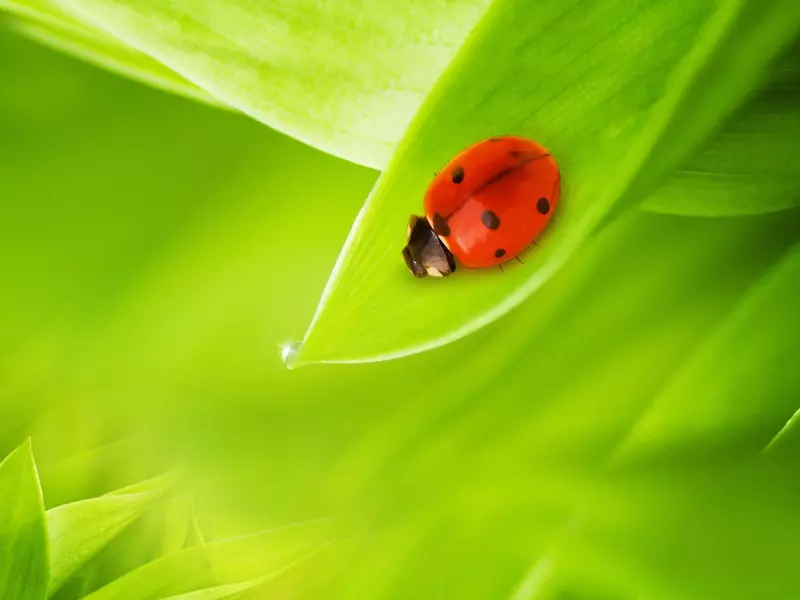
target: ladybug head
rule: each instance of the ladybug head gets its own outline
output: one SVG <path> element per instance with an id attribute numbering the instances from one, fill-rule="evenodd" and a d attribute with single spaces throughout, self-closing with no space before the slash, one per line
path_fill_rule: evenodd
<path id="1" fill-rule="evenodd" d="M 409 222 L 407 230 L 407 243 L 402 252 L 406 263 L 409 269 L 415 277 L 420 278 L 429 275 L 439 277 L 449 276 L 457 269 L 453 256 L 433 230 L 425 217 L 412 216 Z"/>

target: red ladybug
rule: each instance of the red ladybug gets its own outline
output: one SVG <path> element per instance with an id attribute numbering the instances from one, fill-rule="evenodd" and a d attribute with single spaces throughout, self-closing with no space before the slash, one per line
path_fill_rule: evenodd
<path id="1" fill-rule="evenodd" d="M 454 258 L 469 269 L 495 266 L 516 257 L 534 241 L 549 222 L 558 202 L 560 191 L 560 175 L 556 161 L 546 149 L 530 139 L 514 136 L 492 137 L 474 144 L 454 157 L 431 183 L 424 198 L 425 217 L 412 216 L 407 229 L 407 244 L 402 252 L 409 270 L 417 277 L 450 275 L 457 268 Z"/>

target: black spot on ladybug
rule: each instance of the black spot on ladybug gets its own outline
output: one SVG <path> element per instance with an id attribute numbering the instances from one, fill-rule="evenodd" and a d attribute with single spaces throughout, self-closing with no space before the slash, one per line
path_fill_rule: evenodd
<path id="1" fill-rule="evenodd" d="M 537 209 L 540 214 L 546 215 L 550 210 L 550 206 L 549 201 L 544 197 L 540 197 L 537 202 Z"/>
<path id="2" fill-rule="evenodd" d="M 440 236 L 449 236 L 451 232 L 448 224 L 446 220 L 438 213 L 434 213 L 433 220 L 433 228 L 435 233 Z"/>
<path id="3" fill-rule="evenodd" d="M 500 137 L 493 137 L 488 139 L 489 142 L 496 143 L 502 141 Z"/>
<path id="4" fill-rule="evenodd" d="M 525 151 L 519 150 L 510 150 L 509 155 L 515 158 L 518 158 L 526 155 L 527 154 Z"/>
<path id="5" fill-rule="evenodd" d="M 459 165 L 454 168 L 451 175 L 453 183 L 459 184 L 463 181 L 464 177 L 464 168 Z"/>
<path id="6" fill-rule="evenodd" d="M 500 248 L 496 250 L 495 249 L 494 255 L 496 258 L 500 258 L 504 256 L 506 253 L 505 249 L 501 248 Z"/>
<path id="7" fill-rule="evenodd" d="M 484 210 L 481 215 L 481 220 L 485 227 L 491 230 L 495 230 L 499 228 L 500 224 L 500 220 L 498 216 L 489 210 Z"/>

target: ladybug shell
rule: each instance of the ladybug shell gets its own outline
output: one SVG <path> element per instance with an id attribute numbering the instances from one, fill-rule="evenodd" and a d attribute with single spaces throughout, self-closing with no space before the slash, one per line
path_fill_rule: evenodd
<path id="1" fill-rule="evenodd" d="M 557 163 L 546 149 L 532 141 L 522 137 L 506 136 L 493 138 L 476 143 L 453 158 L 431 183 L 424 198 L 424 212 L 431 226 L 453 255 L 466 267 L 477 268 L 494 266 L 517 256 L 535 240 L 546 226 L 557 205 L 560 193 L 560 176 Z"/>

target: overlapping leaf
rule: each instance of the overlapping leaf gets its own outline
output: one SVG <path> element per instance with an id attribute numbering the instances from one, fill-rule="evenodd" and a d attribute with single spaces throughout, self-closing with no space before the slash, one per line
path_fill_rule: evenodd
<path id="1" fill-rule="evenodd" d="M 69 15 L 114 40 L 112 48 L 71 38 L 64 42 L 82 47 L 83 54 L 111 57 L 103 60 L 110 68 L 129 70 L 134 67 L 138 75 L 161 85 L 173 85 L 175 78 L 149 62 L 154 59 L 222 102 L 329 153 L 372 167 L 383 167 L 422 100 L 491 0 L 449 0 L 442 2 L 415 0 L 399 5 L 392 0 L 364 4 L 340 0 L 320 6 L 318 2 L 290 0 L 266 3 L 239 0 L 225 0 L 202 6 L 188 0 L 168 1 L 68 0 L 62 3 Z M 27 6 L 28 0 L 13 3 Z"/>
<path id="2" fill-rule="evenodd" d="M 293 525 L 239 538 L 227 539 L 186 549 L 147 564 L 87 596 L 87 600 L 154 600 L 196 592 L 206 593 L 212 597 L 219 591 L 212 588 L 242 584 L 242 589 L 247 589 L 251 580 L 273 575 L 310 556 L 336 539 L 335 526 L 331 521 L 315 521 Z M 238 592 L 240 588 L 223 588 L 224 593 Z M 213 591 L 202 591 L 211 587 Z"/>
<path id="3" fill-rule="evenodd" d="M 645 197 L 640 205 L 644 209 L 662 213 L 698 216 L 723 216 L 760 213 L 785 209 L 800 204 L 800 166 L 795 158 L 800 152 L 800 43 L 795 43 L 772 65 L 766 85 L 713 136 L 670 177 L 654 191 Z"/>
<path id="4" fill-rule="evenodd" d="M 47 519 L 51 548 L 49 594 L 55 593 L 65 581 L 122 531 L 138 518 L 155 502 L 160 499 L 168 488 L 169 479 L 164 477 L 146 481 L 100 497 L 88 499 L 55 507 L 47 512 Z"/>
<path id="5" fill-rule="evenodd" d="M 10 26 L 19 33 L 53 48 L 146 84 L 189 98 L 223 108 L 223 104 L 167 67 L 150 57 L 119 41 L 113 36 L 83 21 L 70 12 L 62 5 L 52 0 L 0 0 L 0 11 L 4 10 L 11 15 Z"/>

